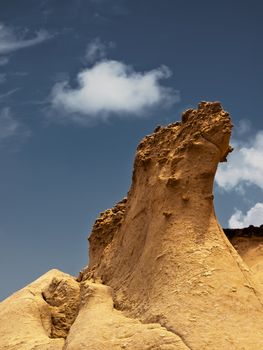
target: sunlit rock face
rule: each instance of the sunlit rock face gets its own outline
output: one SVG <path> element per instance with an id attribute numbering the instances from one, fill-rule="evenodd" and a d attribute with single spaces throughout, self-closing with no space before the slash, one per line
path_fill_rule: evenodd
<path id="1" fill-rule="evenodd" d="M 51 271 L 0 304 L 0 350 L 46 350 L 50 349 L 77 350 L 147 350 L 151 349 L 166 350 L 263 350 L 263 316 L 260 274 L 263 270 L 262 239 L 253 235 L 247 236 L 227 230 L 228 239 L 216 219 L 213 204 L 213 185 L 218 163 L 226 160 L 227 154 L 232 150 L 229 144 L 232 126 L 228 113 L 224 111 L 219 103 L 201 102 L 196 110 L 187 110 L 182 117 L 182 121 L 163 127 L 157 127 L 153 134 L 145 137 L 137 148 L 131 187 L 126 198 L 100 215 L 96 221 L 90 236 L 89 264 L 80 274 L 77 279 L 56 270 Z"/>
<path id="2" fill-rule="evenodd" d="M 104 284 L 111 286 L 114 291 L 116 306 L 131 317 L 135 317 L 145 322 L 158 322 L 171 331 L 179 335 L 191 349 L 261 349 L 263 345 L 262 325 L 258 320 L 263 320 L 261 296 L 249 270 L 225 236 L 215 217 L 213 202 L 213 183 L 218 163 L 225 160 L 230 149 L 229 142 L 232 126 L 228 113 L 224 111 L 219 103 L 211 103 L 201 102 L 196 110 L 188 110 L 183 114 L 181 122 L 158 128 L 153 134 L 144 138 L 138 147 L 135 160 L 132 185 L 124 207 L 120 212 L 116 208 L 101 215 L 90 237 L 90 257 L 89 274 L 101 279 Z M 110 241 L 106 240 L 107 232 L 111 232 Z M 119 225 L 114 224 L 117 216 Z"/>
<path id="3" fill-rule="evenodd" d="M 73 277 L 57 270 L 51 270 L 29 285 L 0 303 L 0 350 L 62 350 L 68 332 L 78 313 L 79 307 L 79 295 L 80 287 Z"/>

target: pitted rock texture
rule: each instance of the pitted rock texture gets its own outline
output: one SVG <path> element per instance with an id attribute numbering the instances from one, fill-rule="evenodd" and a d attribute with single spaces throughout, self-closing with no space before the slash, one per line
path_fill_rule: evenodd
<path id="1" fill-rule="evenodd" d="M 103 252 L 106 246 L 110 243 L 121 224 L 123 220 L 127 199 L 125 198 L 118 203 L 111 209 L 106 210 L 106 211 L 101 213 L 99 218 L 95 222 L 93 227 L 92 234 L 89 238 L 90 246 L 89 259 L 91 267 L 96 264 L 98 259 Z"/>
<path id="2" fill-rule="evenodd" d="M 51 270 L 37 280 L 0 303 L 0 350 L 62 350 L 64 345 L 66 335 L 78 312 L 79 294 L 79 285 L 72 277 L 57 270 Z"/>
<path id="3" fill-rule="evenodd" d="M 77 282 L 73 281 L 71 277 L 61 279 L 61 278 L 54 277 L 51 282 L 47 287 L 43 289 L 42 293 L 42 297 L 50 307 L 51 319 L 51 329 L 50 338 L 66 338 L 70 328 L 78 314 L 79 308 L 79 286 Z"/>

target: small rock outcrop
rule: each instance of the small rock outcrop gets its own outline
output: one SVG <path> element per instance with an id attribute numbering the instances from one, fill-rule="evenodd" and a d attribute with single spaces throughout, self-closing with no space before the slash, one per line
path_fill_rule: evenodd
<path id="1" fill-rule="evenodd" d="M 126 198 L 101 214 L 95 223 L 90 236 L 89 264 L 76 279 L 68 275 L 53 270 L 0 304 L 0 350 L 45 350 L 49 349 L 78 350 L 216 350 L 263 350 L 263 301 L 262 294 L 263 272 L 262 237 L 257 230 L 248 234 L 244 231 L 222 229 L 216 219 L 213 204 L 213 185 L 218 163 L 225 161 L 228 154 L 232 149 L 229 144 L 232 125 L 228 113 L 224 111 L 219 103 L 201 102 L 196 110 L 187 110 L 180 121 L 164 127 L 157 127 L 153 134 L 145 137 L 139 145 L 136 154 L 131 188 Z"/>
<path id="2" fill-rule="evenodd" d="M 64 338 L 67 336 L 69 330 L 77 315 L 79 306 L 79 293 L 80 287 L 73 277 L 57 270 L 51 270 L 29 285 L 0 303 L 0 350 L 7 350 L 62 350 L 65 342 Z"/>

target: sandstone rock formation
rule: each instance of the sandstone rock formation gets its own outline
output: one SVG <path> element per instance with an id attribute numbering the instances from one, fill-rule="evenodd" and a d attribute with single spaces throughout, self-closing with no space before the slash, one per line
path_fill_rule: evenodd
<path id="1" fill-rule="evenodd" d="M 182 117 L 182 121 L 163 127 L 158 127 L 152 135 L 145 137 L 138 147 L 135 160 L 132 185 L 127 197 L 112 208 L 102 213 L 95 223 L 89 239 L 90 243 L 89 266 L 82 271 L 77 280 L 63 273 L 52 271 L 0 304 L 0 350 L 60 349 L 67 350 L 147 350 L 222 350 L 263 350 L 263 314 L 261 246 L 262 240 L 253 238 L 253 249 L 257 251 L 258 257 L 255 263 L 250 246 L 234 232 L 227 231 L 231 244 L 216 219 L 213 206 L 213 182 L 218 163 L 225 160 L 231 149 L 229 142 L 232 126 L 228 113 L 224 111 L 219 103 L 201 102 L 196 110 L 187 110 Z"/>
<path id="2" fill-rule="evenodd" d="M 213 182 L 218 163 L 225 160 L 230 148 L 229 143 L 231 124 L 228 113 L 224 112 L 219 103 L 200 103 L 197 110 L 189 110 L 182 115 L 182 123 L 176 123 L 164 128 L 158 128 L 154 134 L 145 138 L 138 147 L 135 161 L 133 179 L 123 216 L 115 230 L 110 243 L 105 240 L 109 225 L 109 212 L 105 220 L 105 214 L 99 219 L 100 231 L 97 226 L 90 238 L 90 275 L 100 279 L 114 290 L 116 306 L 131 317 L 138 318 L 144 323 L 157 322 L 179 336 L 190 349 L 263 349 L 262 319 L 262 298 L 249 270 L 225 236 L 215 217 L 213 205 Z M 112 210 L 112 219 L 113 223 L 116 214 L 121 215 L 120 210 L 116 213 Z"/>

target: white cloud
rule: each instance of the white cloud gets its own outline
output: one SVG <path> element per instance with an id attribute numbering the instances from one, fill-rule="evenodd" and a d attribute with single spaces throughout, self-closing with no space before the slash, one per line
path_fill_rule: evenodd
<path id="1" fill-rule="evenodd" d="M 40 43 L 50 38 L 51 37 L 49 33 L 48 32 L 44 30 L 40 30 L 36 32 L 33 38 L 25 38 L 25 33 L 19 34 L 12 28 L 0 23 L 0 53 L 1 55 L 5 55 L 12 52 L 17 50 L 35 45 Z M 3 61 L 5 65 L 5 63 L 7 58 L 5 57 L 1 59 L 3 64 Z"/>
<path id="2" fill-rule="evenodd" d="M 109 114 L 114 113 L 124 117 L 129 114 L 140 116 L 150 108 L 160 104 L 165 105 L 170 105 L 179 100 L 177 92 L 160 84 L 160 80 L 169 78 L 171 74 L 170 70 L 165 66 L 146 72 L 135 72 L 132 67 L 120 62 L 112 60 L 104 60 L 96 64 L 92 67 L 84 70 L 78 74 L 77 79 L 79 88 L 71 88 L 67 81 L 58 83 L 53 87 L 51 95 L 51 101 L 53 108 L 61 110 L 72 120 L 84 124 L 88 123 L 93 120 L 101 119 L 105 119 Z"/>
<path id="3" fill-rule="evenodd" d="M 230 154 L 229 158 L 227 163 L 221 164 L 218 169 L 216 176 L 216 181 L 217 185 L 227 191 L 235 189 L 240 189 L 244 188 L 244 185 L 255 185 L 263 190 L 263 130 L 257 133 L 255 137 L 251 137 L 252 141 L 248 144 L 236 143 L 236 146 L 234 143 L 234 152 Z"/>
<path id="4" fill-rule="evenodd" d="M 31 134 L 30 132 L 22 123 L 15 119 L 11 113 L 9 108 L 3 108 L 0 112 L 0 144 L 2 144 L 6 141 L 14 138 L 20 140 L 26 138 Z"/>
<path id="5" fill-rule="evenodd" d="M 113 42 L 105 43 L 102 42 L 100 38 L 97 37 L 92 41 L 89 43 L 86 50 L 85 59 L 87 63 L 93 63 L 96 61 L 101 60 L 106 57 L 107 51 L 109 49 L 114 47 L 115 45 Z"/>
<path id="6" fill-rule="evenodd" d="M 246 227 L 250 225 L 259 226 L 263 224 L 263 203 L 256 203 L 255 206 L 248 210 L 246 214 L 244 214 L 239 210 L 236 209 L 233 215 L 230 217 L 229 222 L 229 227 L 232 228 L 242 228 Z"/>
<path id="7" fill-rule="evenodd" d="M 8 64 L 9 60 L 9 57 L 3 56 L 1 57 L 0 58 L 0 66 L 2 66 Z"/>

